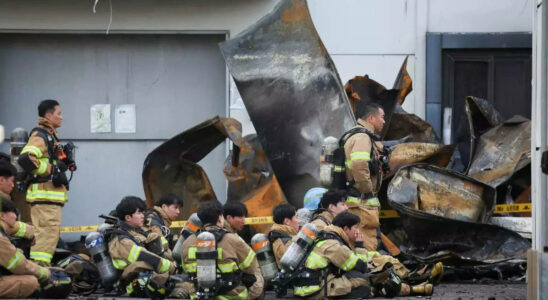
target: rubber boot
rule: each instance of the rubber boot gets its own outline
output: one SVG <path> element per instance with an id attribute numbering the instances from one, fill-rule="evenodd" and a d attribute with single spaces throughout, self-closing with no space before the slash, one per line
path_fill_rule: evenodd
<path id="1" fill-rule="evenodd" d="M 412 296 L 416 295 L 431 296 L 433 293 L 433 285 L 429 283 L 425 283 L 417 285 L 410 286 L 410 285 L 403 283 L 402 282 L 401 290 L 399 296 Z"/>

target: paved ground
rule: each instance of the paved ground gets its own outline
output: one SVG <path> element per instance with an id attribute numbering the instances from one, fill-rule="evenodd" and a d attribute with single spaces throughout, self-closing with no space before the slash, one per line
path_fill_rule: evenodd
<path id="1" fill-rule="evenodd" d="M 427 297 L 398 297 L 397 300 L 410 299 L 438 299 L 451 300 L 456 299 L 460 300 L 479 299 L 491 300 L 512 299 L 526 299 L 526 289 L 527 287 L 525 283 L 518 283 L 502 284 L 498 283 L 494 284 L 451 284 L 441 284 L 435 288 L 433 296 Z M 268 293 L 266 298 L 267 300 L 276 299 L 276 296 L 272 293 Z M 291 298 L 283 298 L 286 299 L 293 299 Z"/>

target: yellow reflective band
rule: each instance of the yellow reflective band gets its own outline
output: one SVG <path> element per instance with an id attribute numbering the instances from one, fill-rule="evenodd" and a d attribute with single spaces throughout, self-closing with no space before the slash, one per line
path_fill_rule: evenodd
<path id="1" fill-rule="evenodd" d="M 377 197 L 374 197 L 367 199 L 365 203 L 366 206 L 380 207 L 381 205 L 379 199 Z"/>
<path id="2" fill-rule="evenodd" d="M 169 271 L 171 264 L 169 260 L 162 258 L 161 264 L 159 269 L 158 271 L 161 275 L 161 273 L 165 273 Z"/>
<path id="3" fill-rule="evenodd" d="M 376 251 L 368 251 L 367 254 L 368 260 L 370 260 L 376 255 L 380 253 Z"/>
<path id="4" fill-rule="evenodd" d="M 310 269 L 322 269 L 328 266 L 328 261 L 313 251 L 312 251 L 308 257 L 305 266 Z"/>
<path id="5" fill-rule="evenodd" d="M 32 251 L 30 253 L 30 258 L 33 260 L 38 261 L 42 261 L 48 263 L 48 264 L 51 263 L 52 255 L 52 254 L 46 252 Z"/>
<path id="6" fill-rule="evenodd" d="M 345 160 L 345 166 L 347 169 L 351 169 L 351 161 L 349 160 Z"/>
<path id="7" fill-rule="evenodd" d="M 135 245 L 133 245 L 128 256 L 128 257 L 127 261 L 130 263 L 136 262 L 142 249 L 142 247 Z"/>
<path id="8" fill-rule="evenodd" d="M 328 240 L 324 240 L 319 242 L 316 244 L 316 248 L 317 246 L 318 248 L 324 245 L 327 241 Z"/>
<path id="9" fill-rule="evenodd" d="M 247 256 L 243 262 L 241 263 L 240 263 L 239 267 L 242 271 L 243 270 L 249 267 L 252 263 L 256 256 L 255 252 L 251 249 L 250 250 Z"/>
<path id="10" fill-rule="evenodd" d="M 228 300 L 243 300 L 248 299 L 248 292 L 247 288 L 243 288 L 245 289 L 237 295 L 236 296 L 224 295 L 219 295 L 218 294 L 217 299 Z"/>
<path id="11" fill-rule="evenodd" d="M 365 254 L 356 254 L 359 259 L 366 263 L 368 262 L 368 256 Z"/>
<path id="12" fill-rule="evenodd" d="M 68 200 L 68 196 L 66 192 L 43 190 L 38 189 L 38 184 L 32 184 L 27 191 L 27 200 L 45 199 L 60 202 L 65 202 Z"/>
<path id="13" fill-rule="evenodd" d="M 163 246 L 168 245 L 168 243 L 167 239 L 164 239 L 166 238 L 162 236 L 161 238 L 161 242 Z"/>
<path id="14" fill-rule="evenodd" d="M 188 259 L 196 259 L 196 254 L 197 248 L 194 246 L 190 247 L 189 246 L 188 253 Z"/>
<path id="15" fill-rule="evenodd" d="M 157 290 L 149 284 L 147 284 L 147 289 L 148 289 L 153 292 L 157 291 L 158 292 L 163 295 L 165 294 L 165 290 L 164 288 L 160 288 Z"/>
<path id="16" fill-rule="evenodd" d="M 238 270 L 238 267 L 236 263 L 234 262 L 229 262 L 231 263 L 222 264 L 218 264 L 219 270 L 220 268 L 221 273 L 230 273 Z"/>
<path id="17" fill-rule="evenodd" d="M 45 279 L 47 275 L 46 269 L 45 268 L 40 266 L 39 269 L 40 269 L 39 280 Z"/>
<path id="18" fill-rule="evenodd" d="M 353 252 L 350 257 L 345 261 L 341 268 L 342 270 L 347 271 L 348 271 L 354 268 L 358 260 L 358 258 Z"/>
<path id="19" fill-rule="evenodd" d="M 370 159 L 370 152 L 352 152 L 350 155 L 350 161 L 365 160 L 369 161 Z"/>
<path id="20" fill-rule="evenodd" d="M 43 175 L 47 170 L 48 162 L 46 161 L 42 161 L 42 159 L 40 159 L 40 166 L 36 169 L 31 172 L 37 175 Z M 47 158 L 46 159 L 47 161 Z"/>
<path id="21" fill-rule="evenodd" d="M 352 203 L 359 204 L 361 203 L 360 199 L 356 198 L 357 197 L 348 196 L 346 200 L 347 203 Z"/>
<path id="22" fill-rule="evenodd" d="M 333 171 L 336 172 L 344 172 L 345 170 L 345 168 L 341 166 L 334 166 L 334 167 Z"/>
<path id="23" fill-rule="evenodd" d="M 26 145 L 21 152 L 21 154 L 23 154 L 29 152 L 33 154 L 38 158 L 41 158 L 43 155 L 41 151 L 38 147 L 30 145 Z"/>
<path id="24" fill-rule="evenodd" d="M 19 227 L 17 232 L 15 234 L 16 237 L 25 237 L 27 229 L 27 227 L 26 223 L 17 221 L 17 223 Z"/>
<path id="25" fill-rule="evenodd" d="M 126 287 L 126 292 L 129 296 L 130 295 L 132 294 L 134 290 L 133 286 L 133 282 L 130 282 Z"/>
<path id="26" fill-rule="evenodd" d="M 9 270 L 11 271 L 17 267 L 21 260 L 22 260 L 23 256 L 19 251 L 16 251 L 15 255 L 10 259 L 5 267 Z"/>
<path id="27" fill-rule="evenodd" d="M 314 285 L 312 286 L 294 287 L 294 294 L 300 296 L 307 296 L 312 294 L 320 290 L 321 289 L 319 285 Z"/>
<path id="28" fill-rule="evenodd" d="M 197 264 L 196 262 L 192 262 L 194 263 L 183 264 L 183 269 L 185 273 L 196 273 L 197 268 Z"/>
<path id="29" fill-rule="evenodd" d="M 126 265 L 128 265 L 126 261 L 121 259 L 111 259 L 112 262 L 114 267 L 119 270 L 122 270 L 128 266 Z"/>
<path id="30" fill-rule="evenodd" d="M 223 249 L 221 248 L 217 248 L 217 259 L 220 260 L 222 259 Z"/>

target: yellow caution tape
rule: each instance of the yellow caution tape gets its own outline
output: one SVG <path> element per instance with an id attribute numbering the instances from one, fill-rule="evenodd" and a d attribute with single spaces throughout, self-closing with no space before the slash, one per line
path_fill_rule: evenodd
<path id="1" fill-rule="evenodd" d="M 512 213 L 517 212 L 532 212 L 532 204 L 530 203 L 520 203 L 516 204 L 504 204 L 496 205 L 494 212 L 496 214 Z"/>
<path id="2" fill-rule="evenodd" d="M 494 212 L 494 214 L 499 214 L 521 212 L 532 212 L 532 203 L 521 203 L 519 204 L 504 204 L 496 205 Z M 88 225 L 86 226 L 65 226 L 61 227 L 61 232 L 64 233 L 83 232 L 87 232 L 96 231 L 99 225 Z M 272 216 L 266 216 L 264 217 L 252 217 L 246 218 L 245 223 L 247 225 L 273 224 Z M 399 214 L 394 210 L 381 210 L 379 216 L 379 217 L 384 219 L 389 218 L 399 218 Z M 187 221 L 173 221 L 171 227 L 174 228 L 182 228 L 186 225 Z"/>

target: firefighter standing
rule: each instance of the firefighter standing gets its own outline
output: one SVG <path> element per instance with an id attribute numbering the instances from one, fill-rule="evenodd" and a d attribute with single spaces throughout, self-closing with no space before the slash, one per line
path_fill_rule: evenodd
<path id="1" fill-rule="evenodd" d="M 280 204 L 273 209 L 273 219 L 274 223 L 272 226 L 268 236 L 278 266 L 282 257 L 291 244 L 292 240 L 296 235 L 299 229 L 299 221 L 297 217 L 295 207 L 289 204 Z"/>
<path id="2" fill-rule="evenodd" d="M 1 207 L 0 246 L 0 277 L 0 298 L 26 298 L 38 291 L 40 287 L 39 281 L 47 280 L 50 276 L 50 271 L 47 269 L 25 258 L 23 254 L 11 243 L 6 232 L 10 228 L 14 226 L 16 222 L 16 208 L 12 201 L 7 199 L 1 199 Z"/>
<path id="3" fill-rule="evenodd" d="M 383 150 L 382 144 L 377 141 L 381 139 L 375 134 L 380 134 L 384 125 L 384 110 L 378 105 L 370 102 L 361 109 L 356 111 L 356 115 L 358 124 L 356 127 L 366 129 L 365 133 L 360 132 L 350 136 L 344 145 L 344 149 L 346 160 L 346 177 L 350 185 L 347 195 L 346 203 L 348 207 L 348 211 L 360 217 L 360 232 L 364 238 L 364 244 L 367 249 L 375 252 L 378 248 L 381 235 L 379 217 L 380 204 L 377 195 L 382 183 L 382 172 L 380 164 L 379 157 Z"/>
<path id="4" fill-rule="evenodd" d="M 161 237 L 165 252 L 165 257 L 172 260 L 171 249 L 174 246 L 173 235 L 170 229 L 172 221 L 176 220 L 180 213 L 180 209 L 183 205 L 182 200 L 177 196 L 172 194 L 168 194 L 161 197 L 155 204 L 153 208 L 147 211 L 145 219 L 146 229 L 154 232 Z"/>
<path id="5" fill-rule="evenodd" d="M 55 100 L 44 100 L 38 105 L 39 127 L 32 131 L 27 144 L 23 149 L 19 158 L 18 162 L 24 170 L 35 176 L 27 190 L 26 200 L 31 206 L 30 211 L 32 224 L 35 228 L 36 244 L 31 247 L 30 258 L 43 265 L 50 265 L 54 253 L 59 239 L 62 211 L 62 207 L 68 201 L 67 190 L 68 181 L 65 172 L 68 168 L 66 164 L 59 159 L 55 148 L 59 141 L 57 134 L 57 128 L 61 127 L 63 119 L 59 103 Z"/>
<path id="6" fill-rule="evenodd" d="M 255 253 L 240 237 L 223 229 L 223 213 L 221 205 L 216 201 L 208 201 L 201 204 L 197 211 L 198 216 L 204 225 L 202 232 L 208 232 L 214 234 L 217 251 L 216 269 L 220 276 L 216 285 L 217 297 L 221 299 L 255 299 L 260 297 L 263 291 L 264 282 Z M 195 276 L 200 276 L 196 271 L 199 266 L 197 262 L 197 236 L 193 235 L 184 241 L 182 250 L 183 268 L 186 273 Z M 196 287 L 192 287 L 187 293 L 194 296 L 197 290 Z"/>
<path id="7" fill-rule="evenodd" d="M 150 288 L 161 293 L 169 278 L 169 274 L 175 272 L 175 264 L 162 257 L 163 249 L 160 236 L 153 232 L 147 232 L 142 229 L 144 222 L 144 211 L 146 207 L 144 201 L 137 197 L 131 196 L 124 197 L 116 208 L 116 214 L 120 221 L 118 225 L 111 231 L 105 232 L 105 237 L 108 241 L 108 250 L 115 268 L 122 271 L 121 280 L 122 285 L 126 286 L 126 292 L 131 295 L 134 291 L 134 287 L 133 280 L 138 276 L 140 271 L 145 270 L 155 271 L 150 278 L 152 284 Z"/>

